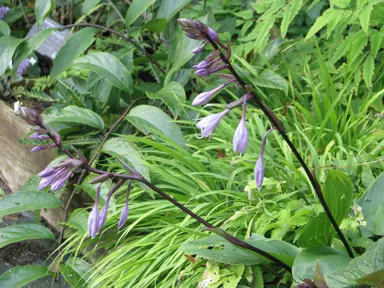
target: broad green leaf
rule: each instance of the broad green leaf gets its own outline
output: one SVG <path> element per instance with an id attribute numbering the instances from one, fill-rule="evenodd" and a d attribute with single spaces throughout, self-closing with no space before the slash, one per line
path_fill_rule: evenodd
<path id="1" fill-rule="evenodd" d="M 336 171 L 329 171 L 323 188 L 324 198 L 336 222 L 340 224 L 348 213 L 351 207 L 353 199 L 353 188 L 352 183 L 348 176 L 342 172 Z M 324 211 L 320 213 L 320 214 L 314 217 L 310 218 L 299 237 L 298 242 L 299 247 L 315 247 L 319 246 L 330 245 L 336 232 L 331 224 Z"/>
<path id="2" fill-rule="evenodd" d="M 331 21 L 334 17 L 338 17 L 337 16 L 334 11 L 336 11 L 336 9 L 329 8 L 319 17 L 317 18 L 315 22 L 310 29 L 307 34 L 305 38 L 307 40 L 313 36 L 314 35 Z"/>
<path id="3" fill-rule="evenodd" d="M 65 224 L 71 227 L 76 229 L 81 235 L 83 235 L 87 234 L 88 222 L 88 217 L 89 215 L 85 209 L 80 208 L 75 210 L 70 214 L 69 218 Z"/>
<path id="4" fill-rule="evenodd" d="M 31 265 L 25 266 L 19 266 L 12 268 L 0 276 L 0 287 L 13 288 L 20 288 L 29 283 L 45 276 L 54 276 L 47 268 L 43 266 Z"/>
<path id="5" fill-rule="evenodd" d="M 53 0 L 36 0 L 35 5 L 35 13 L 38 27 L 40 28 L 41 25 L 44 21 L 45 17 L 47 17 L 50 12 L 54 9 L 55 3 L 57 1 Z"/>
<path id="6" fill-rule="evenodd" d="M 1 20 L 0 21 L 0 34 L 1 32 L 0 36 L 9 36 L 10 34 L 10 29 L 8 25 L 5 21 Z"/>
<path id="7" fill-rule="evenodd" d="M 73 287 L 87 287 L 86 283 L 88 279 L 92 274 L 94 271 L 93 266 L 87 262 L 80 258 L 69 258 L 64 264 L 60 266 L 60 271 L 67 282 Z"/>
<path id="8" fill-rule="evenodd" d="M 373 8 L 373 6 L 372 4 L 364 7 L 362 11 L 360 12 L 359 17 L 360 22 L 361 26 L 365 33 L 368 33 L 368 30 L 370 18 L 371 12 Z"/>
<path id="9" fill-rule="evenodd" d="M 50 75 L 53 79 L 57 77 L 68 68 L 72 65 L 73 61 L 83 53 L 95 40 L 94 35 L 97 29 L 90 27 L 86 27 L 73 34 L 66 42 L 63 47 L 59 51 L 56 57 L 53 62 L 53 67 Z"/>
<path id="10" fill-rule="evenodd" d="M 371 35 L 370 36 L 370 40 L 371 52 L 374 58 L 375 57 L 376 57 L 379 50 L 382 42 L 384 38 L 384 31 L 381 31 L 373 30 Z"/>
<path id="11" fill-rule="evenodd" d="M 161 19 L 159 18 L 164 18 L 168 20 L 168 21 L 180 11 L 184 6 L 188 4 L 192 0 L 175 0 L 169 1 L 165 0 L 161 0 L 161 2 L 160 6 L 157 11 L 156 18 Z"/>
<path id="12" fill-rule="evenodd" d="M 362 209 L 362 213 L 364 216 L 364 220 L 367 224 L 364 226 L 360 226 L 360 229 L 364 237 L 370 237 L 374 235 L 376 214 L 380 207 L 384 202 L 384 171 L 378 177 L 368 188 L 364 195 L 359 199 L 358 204 Z"/>
<path id="13" fill-rule="evenodd" d="M 294 279 L 298 282 L 306 278 L 310 279 L 314 279 L 315 269 L 318 261 L 320 266 L 320 269 L 324 275 L 326 275 L 339 269 L 347 267 L 351 259 L 340 251 L 330 247 L 324 247 L 319 247 L 309 248 L 305 249 L 298 253 L 294 261 L 292 269 L 292 274 Z"/>
<path id="14" fill-rule="evenodd" d="M 39 32 L 27 40 L 20 44 L 18 48 L 15 52 L 13 58 L 14 59 L 13 63 L 12 74 L 15 75 L 22 62 L 39 47 L 43 44 L 45 40 L 49 37 L 52 32 L 54 32 L 54 29 L 46 29 L 44 30 Z"/>
<path id="15" fill-rule="evenodd" d="M 52 232 L 44 226 L 36 224 L 17 224 L 1 228 L 0 229 L 0 248 L 10 244 L 26 240 L 35 239 L 45 239 L 56 240 Z"/>
<path id="16" fill-rule="evenodd" d="M 129 28 L 136 19 L 152 5 L 157 1 L 155 0 L 134 0 L 130 6 L 129 6 L 125 19 L 127 29 L 128 28 Z"/>
<path id="17" fill-rule="evenodd" d="M 82 108 L 75 106 L 68 106 L 61 110 L 61 111 L 59 116 L 53 119 L 51 119 L 55 122 L 66 122 L 82 124 L 90 126 L 101 130 L 104 129 L 104 123 L 102 119 L 99 115 L 92 111 L 88 109 Z"/>
<path id="18" fill-rule="evenodd" d="M 125 66 L 114 56 L 108 53 L 102 52 L 96 52 L 91 54 L 84 56 L 75 60 L 71 68 L 79 69 L 83 69 L 93 71 L 105 78 L 109 81 L 115 86 L 124 91 L 130 93 L 132 89 L 132 80 L 131 76 Z"/>
<path id="19" fill-rule="evenodd" d="M 152 19 L 144 24 L 143 29 L 147 29 L 151 31 L 158 32 L 156 33 L 160 33 L 163 31 L 167 24 L 167 20 L 165 19 Z"/>
<path id="20" fill-rule="evenodd" d="M 255 253 L 255 254 L 237 247 L 221 237 L 217 235 L 213 235 L 208 237 L 185 243 L 181 246 L 180 250 L 191 254 L 195 254 L 206 259 L 213 260 L 221 263 L 230 264 L 235 264 L 252 265 L 269 262 L 269 260 Z M 299 252 L 298 248 L 286 242 L 278 240 L 268 239 L 258 235 L 253 234 L 246 242 L 269 253 L 288 265 L 288 266 L 292 266 L 294 259 Z"/>
<path id="21" fill-rule="evenodd" d="M 285 37 L 288 29 L 289 25 L 293 20 L 299 12 L 302 6 L 303 2 L 303 0 L 292 0 L 289 5 L 287 5 L 284 11 L 283 18 L 281 25 L 281 33 L 283 38 Z"/>
<path id="22" fill-rule="evenodd" d="M 140 105 L 132 109 L 126 118 L 130 122 L 138 129 L 143 133 L 147 135 L 151 133 L 159 134 L 156 131 L 160 132 L 166 136 L 171 139 L 180 146 L 184 147 L 185 141 L 182 133 L 178 125 L 174 123 L 172 119 L 160 109 L 156 107 L 147 105 Z"/>
<path id="23" fill-rule="evenodd" d="M 374 287 L 384 287 L 384 270 L 380 270 L 367 275 L 363 277 L 356 280 L 357 285 L 358 284 L 367 285 Z"/>
<path id="24" fill-rule="evenodd" d="M 15 51 L 19 44 L 23 41 L 22 39 L 18 39 L 14 37 L 10 36 L 2 36 L 4 37 L 0 37 L 0 78 L 4 73 L 9 66 L 12 59 L 12 57 Z"/>
<path id="25" fill-rule="evenodd" d="M 101 0 L 85 0 L 83 4 L 83 12 L 86 16 L 100 1 Z"/>
<path id="26" fill-rule="evenodd" d="M 370 87 L 372 86 L 372 79 L 374 72 L 374 67 L 375 69 L 374 63 L 374 59 L 372 55 L 369 55 L 365 61 L 363 67 L 363 78 L 367 86 Z"/>
<path id="27" fill-rule="evenodd" d="M 168 107 L 176 118 L 179 114 L 186 100 L 186 97 L 184 89 L 178 82 L 173 81 L 166 84 L 165 84 L 163 88 L 156 92 L 150 93 L 152 92 L 147 92 L 147 96 L 151 99 L 159 99 L 163 101 Z"/>
<path id="28" fill-rule="evenodd" d="M 132 165 L 138 172 L 144 176 L 144 178 L 150 181 L 149 170 L 147 165 L 140 150 L 132 143 L 125 139 L 119 138 L 113 138 L 108 140 L 107 140 L 103 147 L 103 152 L 104 152 L 113 156 L 119 157 L 125 162 Z"/>
<path id="29" fill-rule="evenodd" d="M 10 214 L 15 213 L 31 210 L 35 210 L 45 208 L 56 208 L 60 207 L 60 200 L 54 195 L 49 193 L 41 192 L 31 192 L 18 192 L 5 196 L 0 199 L 0 217 Z"/>
<path id="30" fill-rule="evenodd" d="M 252 82 L 257 86 L 265 87 L 274 89 L 278 89 L 284 91 L 286 95 L 288 92 L 288 81 L 278 74 L 270 70 L 266 69 L 259 76 L 251 78 Z"/>

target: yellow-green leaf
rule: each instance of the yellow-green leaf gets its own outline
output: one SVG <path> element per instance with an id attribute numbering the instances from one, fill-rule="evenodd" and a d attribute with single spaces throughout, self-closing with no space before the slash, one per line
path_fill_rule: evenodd
<path id="1" fill-rule="evenodd" d="M 372 55 L 369 55 L 365 61 L 363 67 L 363 78 L 367 86 L 370 87 L 372 86 L 372 79 L 374 72 L 374 59 Z"/>

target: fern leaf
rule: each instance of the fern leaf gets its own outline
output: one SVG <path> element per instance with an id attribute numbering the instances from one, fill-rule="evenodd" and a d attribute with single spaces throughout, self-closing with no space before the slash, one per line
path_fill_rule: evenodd
<path id="1" fill-rule="evenodd" d="M 363 68 L 363 77 L 364 81 L 368 87 L 371 87 L 372 85 L 372 78 L 374 74 L 374 59 L 372 55 L 369 55 L 364 63 Z"/>
<path id="2" fill-rule="evenodd" d="M 377 54 L 381 46 L 384 36 L 384 31 L 373 30 L 372 34 L 370 36 L 370 40 L 371 52 L 374 58 Z"/>
<path id="3" fill-rule="evenodd" d="M 361 26 L 365 33 L 368 33 L 368 27 L 369 25 L 371 12 L 373 8 L 373 5 L 367 5 L 366 8 L 365 6 L 361 12 L 360 11 L 359 18 Z"/>
<path id="4" fill-rule="evenodd" d="M 23 91 L 21 94 L 25 97 L 31 99 L 39 100 L 41 102 L 57 102 L 57 101 L 53 99 L 45 93 L 42 91 L 34 90 L 30 90 L 32 91 Z"/>
<path id="5" fill-rule="evenodd" d="M 327 29 L 327 36 L 325 37 L 329 38 L 330 34 L 331 34 L 340 22 L 340 21 L 344 19 L 344 16 L 343 18 L 345 11 L 343 10 L 333 10 L 332 13 L 333 15 L 328 24 Z"/>
<path id="6" fill-rule="evenodd" d="M 315 22 L 310 29 L 307 34 L 305 38 L 305 40 L 307 40 L 313 36 L 330 22 L 338 14 L 333 11 L 337 11 L 335 9 L 329 8 L 319 17 L 317 18 Z"/>
<path id="7" fill-rule="evenodd" d="M 350 45 L 350 49 L 349 53 L 348 58 L 349 63 L 352 63 L 363 51 L 368 42 L 368 37 L 363 30 L 361 30 L 354 34 L 354 36 L 349 44 Z"/>
<path id="8" fill-rule="evenodd" d="M 257 26 L 261 26 L 259 28 L 258 36 L 254 44 L 255 45 L 255 49 L 259 51 L 260 52 L 264 49 L 268 42 L 269 38 L 270 31 L 275 21 L 276 17 L 276 15 L 274 16 L 272 16 L 265 20 L 257 24 Z"/>
<path id="9" fill-rule="evenodd" d="M 103 139 L 103 137 L 99 136 L 81 136 L 76 138 L 68 139 L 64 140 L 63 143 L 65 145 L 89 145 L 100 144 Z"/>
<path id="10" fill-rule="evenodd" d="M 281 25 L 281 33 L 283 38 L 285 38 L 289 25 L 294 19 L 299 12 L 303 4 L 303 1 L 301 0 L 293 0 L 290 4 L 290 5 L 286 7 L 284 11 L 283 18 Z"/>
<path id="11" fill-rule="evenodd" d="M 352 38 L 354 34 L 352 34 L 350 35 L 342 41 L 339 44 L 336 50 L 332 59 L 332 63 L 334 63 L 347 54 L 349 47 L 350 49 L 349 43 L 351 42 L 351 38 Z"/>

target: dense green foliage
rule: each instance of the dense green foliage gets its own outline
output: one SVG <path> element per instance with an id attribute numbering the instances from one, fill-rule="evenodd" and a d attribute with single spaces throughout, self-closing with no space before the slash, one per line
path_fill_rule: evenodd
<path id="1" fill-rule="evenodd" d="M 128 162 L 147 179 L 200 216 L 230 233 L 272 254 L 292 268 L 292 273 L 262 257 L 234 246 L 222 238 L 203 230 L 203 226 L 143 185 L 134 183 L 130 197 L 128 222 L 120 232 L 115 228 L 124 203 L 126 185 L 112 198 L 106 225 L 102 233 L 91 239 L 87 231 L 87 220 L 97 185 L 87 183 L 97 175 L 89 175 L 75 186 L 84 201 L 81 208 L 72 211 L 66 223 L 65 237 L 57 261 L 61 261 L 60 271 L 72 287 L 294 287 L 307 279 L 312 279 L 317 287 L 353 287 L 382 287 L 384 276 L 384 176 L 383 172 L 384 149 L 383 109 L 384 81 L 384 0 L 335 0 L 331 1 L 275 0 L 242 1 L 208 0 L 58 1 L 0 1 L 11 9 L 0 23 L 0 92 L 4 98 L 43 108 L 43 119 L 61 133 L 65 147 L 95 160 L 91 166 L 110 171 L 125 171 L 117 158 Z M 197 94 L 212 89 L 222 82 L 214 78 L 204 78 L 194 75 L 192 67 L 211 51 L 195 54 L 190 52 L 200 43 L 188 38 L 176 24 L 179 17 L 198 19 L 219 32 L 221 40 L 231 40 L 232 63 L 242 78 L 253 87 L 253 91 L 274 111 L 305 161 L 322 186 L 325 199 L 357 257 L 350 259 L 319 203 L 307 176 L 290 149 L 276 131 L 270 134 L 265 154 L 265 179 L 262 189 L 257 189 L 253 174 L 254 165 L 259 156 L 261 139 L 271 125 L 259 108 L 249 105 L 246 116 L 250 139 L 247 150 L 241 155 L 232 151 L 232 138 L 241 114 L 240 108 L 234 109 L 222 120 L 210 139 L 201 139 L 195 126 L 197 117 L 217 112 L 245 93 L 241 88 L 226 88 L 204 109 L 189 105 Z M 44 74 L 41 57 L 34 52 L 55 29 L 43 30 L 26 40 L 26 21 L 42 23 L 47 16 L 63 25 L 89 23 L 111 28 L 112 32 L 93 27 L 68 27 L 75 30 L 58 52 L 48 75 Z M 38 177 L 34 176 L 22 189 L 31 200 L 14 200 L 18 193 L 0 199 L 0 215 L 29 210 L 57 207 L 57 199 L 46 191 L 37 192 Z M 35 231 L 5 243 L 0 240 L 0 246 L 26 239 L 52 237 L 42 226 L 24 227 Z M 26 281 L 35 268 L 38 272 L 29 281 L 42 277 L 45 267 L 26 267 L 19 280 Z M 27 56 L 39 60 L 21 76 L 16 71 Z M 106 134 L 124 112 L 128 112 L 113 134 L 100 146 Z M 104 185 L 101 192 L 103 205 L 110 186 Z M 40 145 L 26 135 L 20 143 Z M 3 274 L 0 281 L 7 281 L 8 274 Z"/>

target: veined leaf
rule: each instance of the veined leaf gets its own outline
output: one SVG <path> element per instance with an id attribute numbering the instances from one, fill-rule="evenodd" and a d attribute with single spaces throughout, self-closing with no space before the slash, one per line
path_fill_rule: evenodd
<path id="1" fill-rule="evenodd" d="M 372 55 L 369 55 L 365 61 L 363 67 L 363 78 L 367 86 L 370 87 L 372 86 L 372 79 L 374 72 L 374 59 Z"/>
<path id="2" fill-rule="evenodd" d="M 66 281 L 73 287 L 86 287 L 87 280 L 91 276 L 94 271 L 93 266 L 87 262 L 80 258 L 69 258 L 64 264 L 60 266 L 60 271 L 63 275 Z"/>
<path id="3" fill-rule="evenodd" d="M 379 50 L 384 37 L 384 31 L 373 30 L 372 35 L 371 33 L 370 38 L 371 52 L 374 58 L 376 57 Z"/>
<path id="4" fill-rule="evenodd" d="M 373 5 L 371 4 L 363 8 L 364 9 L 360 12 L 359 17 L 360 22 L 361 26 L 365 33 L 368 33 L 368 30 L 370 18 L 371 12 L 373 8 Z"/>
<path id="5" fill-rule="evenodd" d="M 130 6 L 129 6 L 125 19 L 127 29 L 128 28 L 129 28 L 136 19 L 145 11 L 152 5 L 157 1 L 155 0 L 134 0 Z"/>
<path id="6" fill-rule="evenodd" d="M 275 15 L 271 16 L 266 19 L 260 23 L 260 21 L 257 25 L 257 26 L 260 25 L 258 32 L 258 36 L 256 40 L 254 46 L 255 44 L 256 49 L 260 52 L 264 49 L 267 44 L 269 40 L 270 30 L 272 27 L 275 21 L 276 17 Z"/>
<path id="7" fill-rule="evenodd" d="M 163 18 L 168 20 L 168 21 L 181 10 L 184 6 L 188 4 L 191 0 L 174 0 L 170 1 L 161 1 L 160 7 L 159 7 L 157 11 L 156 18 L 159 19 Z"/>
<path id="8" fill-rule="evenodd" d="M 343 9 L 347 7 L 348 7 L 348 4 L 349 6 L 351 0 L 331 0 L 331 6 L 336 6 L 340 8 L 344 8 Z"/>
<path id="9" fill-rule="evenodd" d="M 92 111 L 88 109 L 82 108 L 75 106 L 67 106 L 62 110 L 60 111 L 60 115 L 57 117 L 52 119 L 52 121 L 59 122 L 69 122 L 82 124 L 86 125 L 102 130 L 104 127 L 104 123 L 102 119 L 99 115 Z"/>
<path id="10" fill-rule="evenodd" d="M 95 40 L 94 35 L 97 29 L 92 27 L 87 27 L 80 30 L 71 36 L 57 54 L 57 55 L 53 62 L 53 67 L 50 74 L 52 78 L 56 78 L 58 76 L 68 68 L 72 65 L 73 61 L 83 53 Z"/>
<path id="11" fill-rule="evenodd" d="M 35 210 L 45 208 L 56 208 L 60 207 L 60 201 L 55 195 L 43 192 L 36 192 L 31 191 L 27 192 L 18 192 L 5 196 L 0 199 L 0 217 L 10 214 L 15 213 L 31 210 Z"/>
<path id="12" fill-rule="evenodd" d="M 0 36 L 9 36 L 10 34 L 10 29 L 8 25 L 5 21 L 1 20 L 0 21 L 0 34 L 1 32 Z"/>
<path id="13" fill-rule="evenodd" d="M 22 39 L 18 39 L 14 37 L 10 36 L 2 36 L 4 37 L 0 37 L 0 77 L 2 76 L 8 67 L 15 51 L 19 44 L 23 41 Z"/>
<path id="14" fill-rule="evenodd" d="M 42 266 L 30 265 L 25 266 L 19 266 L 12 268 L 0 276 L 0 287 L 15 288 L 19 288 L 33 281 L 48 275 L 54 275 L 46 267 Z"/>
<path id="15" fill-rule="evenodd" d="M 131 76 L 125 66 L 114 56 L 108 53 L 102 52 L 96 52 L 91 54 L 84 56 L 75 60 L 72 67 L 76 69 L 83 69 L 93 71 L 105 78 L 118 88 L 130 94 L 132 87 L 132 80 Z"/>
<path id="16" fill-rule="evenodd" d="M 163 101 L 168 107 L 172 112 L 175 117 L 177 117 L 181 110 L 184 103 L 185 103 L 186 99 L 184 88 L 177 82 L 172 81 L 172 82 L 165 84 L 163 88 L 156 92 L 150 93 L 152 92 L 147 92 L 147 96 L 151 99 L 159 99 Z"/>
<path id="17" fill-rule="evenodd" d="M 35 239 L 46 239 L 55 240 L 53 233 L 47 228 L 41 225 L 35 224 L 30 224 L 18 224 L 5 227 L 0 229 L 0 248 L 10 244 L 26 240 Z"/>
<path id="18" fill-rule="evenodd" d="M 368 35 L 362 30 L 361 30 L 355 34 L 354 35 L 349 44 L 350 46 L 349 54 L 348 55 L 348 59 L 349 63 L 352 63 L 363 51 L 368 42 Z"/>
<path id="19" fill-rule="evenodd" d="M 100 1 L 101 0 L 85 0 L 83 4 L 83 12 L 86 16 Z"/>
<path id="20" fill-rule="evenodd" d="M 305 38 L 307 40 L 317 33 L 320 30 L 325 26 L 335 17 L 337 17 L 337 13 L 335 13 L 335 9 L 329 8 L 319 17 L 317 18 L 315 22 L 310 29 L 307 34 Z"/>
<path id="21" fill-rule="evenodd" d="M 38 28 L 39 29 L 44 20 L 48 15 L 54 8 L 56 0 L 36 0 L 35 5 L 35 12 Z"/>
<path id="22" fill-rule="evenodd" d="M 303 0 L 292 0 L 289 5 L 287 5 L 284 11 L 283 18 L 281 25 L 281 33 L 283 38 L 285 38 L 289 25 L 293 20 L 299 12 L 302 6 L 303 2 Z"/>

